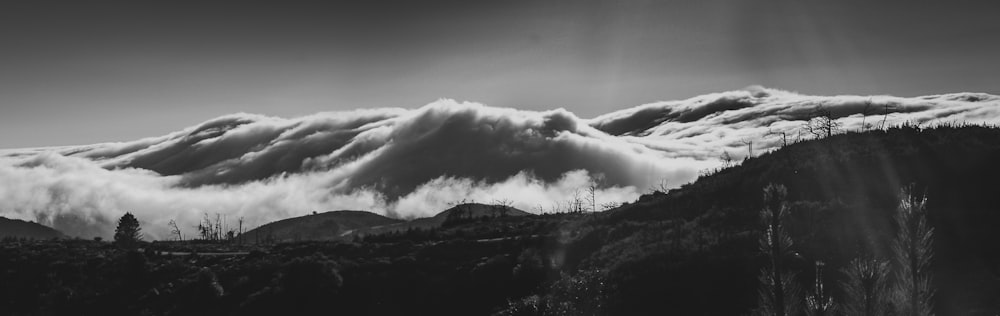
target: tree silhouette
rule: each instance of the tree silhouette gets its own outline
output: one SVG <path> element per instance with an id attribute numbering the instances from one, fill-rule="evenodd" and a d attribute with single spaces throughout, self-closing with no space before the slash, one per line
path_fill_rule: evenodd
<path id="1" fill-rule="evenodd" d="M 804 124 L 804 129 L 818 139 L 820 138 L 829 137 L 840 132 L 842 127 L 842 123 L 838 122 L 833 116 L 831 112 L 827 110 L 817 110 L 811 119 Z"/>
<path id="2" fill-rule="evenodd" d="M 888 315 L 890 308 L 888 295 L 889 287 L 888 283 L 889 275 L 889 262 L 874 258 L 855 258 L 841 272 L 847 277 L 840 285 L 845 294 L 843 301 L 843 310 L 845 315 L 870 316 Z"/>
<path id="3" fill-rule="evenodd" d="M 787 233 L 783 225 L 783 221 L 788 214 L 788 207 L 786 202 L 787 190 L 783 185 L 770 184 L 764 188 L 764 207 L 760 215 L 764 228 L 764 232 L 761 236 L 759 243 L 760 251 L 768 257 L 768 261 L 759 278 L 762 285 L 759 292 L 759 313 L 765 315 L 781 316 L 798 314 L 800 299 L 800 289 L 796 286 L 794 273 L 785 270 L 783 262 L 785 258 L 791 255 L 792 240 Z"/>
<path id="4" fill-rule="evenodd" d="M 826 291 L 823 280 L 823 269 L 825 265 L 823 261 L 817 261 L 815 264 L 815 280 L 813 290 L 813 292 L 806 297 L 806 315 L 811 316 L 835 315 L 835 305 L 832 298 Z"/>
<path id="5" fill-rule="evenodd" d="M 119 219 L 118 225 L 116 228 L 114 238 L 115 244 L 124 249 L 134 249 L 137 245 L 138 241 L 142 239 L 141 229 L 138 220 L 131 213 L 127 212 Z"/>
<path id="6" fill-rule="evenodd" d="M 930 264 L 933 256 L 933 230 L 926 221 L 926 197 L 919 197 L 912 193 L 910 188 L 904 188 L 901 192 L 901 196 L 895 219 L 898 230 L 892 248 L 895 259 L 895 285 L 893 289 L 893 301 L 898 315 L 919 316 L 932 315 L 934 289 L 931 284 Z"/>

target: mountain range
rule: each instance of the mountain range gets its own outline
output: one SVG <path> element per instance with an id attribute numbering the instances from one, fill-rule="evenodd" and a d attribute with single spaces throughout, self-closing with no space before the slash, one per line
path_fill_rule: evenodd
<path id="1" fill-rule="evenodd" d="M 788 215 L 783 221 L 794 254 L 785 258 L 786 268 L 797 273 L 796 282 L 811 287 L 821 280 L 837 304 L 845 304 L 844 270 L 856 258 L 877 258 L 897 270 L 892 243 L 899 229 L 893 220 L 906 191 L 926 200 L 926 223 L 932 230 L 929 286 L 934 289 L 933 310 L 942 315 L 991 315 L 1000 310 L 995 298 L 1000 296 L 1000 250 L 997 246 L 1000 198 L 995 183 L 1000 174 L 1000 127 L 960 124 L 925 127 L 912 123 L 885 129 L 840 132 L 824 138 L 796 141 L 733 165 L 703 172 L 697 180 L 666 192 L 654 191 L 603 212 L 531 215 L 502 205 L 459 204 L 432 217 L 403 222 L 371 213 L 350 211 L 320 213 L 279 221 L 257 229 L 277 241 L 318 239 L 338 242 L 280 244 L 247 260 L 258 263 L 216 269 L 238 271 L 293 254 L 325 253 L 343 263 L 342 273 L 351 277 L 349 295 L 376 290 L 380 299 L 409 302 L 422 311 L 442 310 L 515 311 L 554 304 L 600 309 L 604 314 L 696 314 L 729 315 L 744 314 L 758 306 L 759 276 L 766 259 L 757 246 L 765 229 L 759 214 L 764 205 L 764 188 L 772 184 L 786 186 Z M 543 283 L 527 283 L 528 292 L 505 293 L 529 274 Z M 371 301 L 342 301 L 348 310 L 365 310 Z M 240 286 L 235 278 L 221 279 L 227 288 Z M 443 293 L 463 299 L 442 301 L 433 300 Z M 820 264 L 827 268 L 824 274 L 813 273 Z M 281 300 L 265 306 L 280 308 Z M 422 293 L 419 288 L 445 291 Z M 372 290 L 371 281 L 382 285 Z"/>
<path id="2" fill-rule="evenodd" d="M 323 113 L 294 118 L 280 118 L 251 114 L 226 115 L 170 134 L 125 142 L 61 147 L 4 150 L 0 155 L 0 216 L 32 220 L 79 237 L 110 236 L 117 218 L 127 210 L 137 215 L 151 238 L 168 238 L 167 222 L 174 220 L 186 227 L 194 226 L 205 213 L 221 213 L 232 219 L 243 217 L 253 226 L 323 210 L 359 209 L 398 219 L 429 217 L 459 201 L 513 200 L 513 206 L 530 211 L 564 209 L 567 201 L 592 185 L 602 200 L 598 204 L 616 204 L 634 200 L 651 187 L 675 188 L 692 181 L 701 173 L 750 156 L 762 155 L 787 143 L 819 137 L 805 128 L 812 119 L 827 118 L 838 131 L 857 131 L 882 128 L 907 122 L 923 126 L 960 123 L 995 124 L 1000 120 L 1000 97 L 981 93 L 960 93 L 913 97 L 873 96 L 814 96 L 754 86 L 746 89 L 703 95 L 684 100 L 649 103 L 584 120 L 564 109 L 536 112 L 442 99 L 415 109 L 392 108 Z"/>

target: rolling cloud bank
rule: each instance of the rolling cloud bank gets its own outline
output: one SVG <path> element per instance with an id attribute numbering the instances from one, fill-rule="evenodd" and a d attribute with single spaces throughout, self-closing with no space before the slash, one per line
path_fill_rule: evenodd
<path id="1" fill-rule="evenodd" d="M 724 153 L 737 160 L 747 155 L 746 140 L 753 140 L 754 155 L 777 148 L 786 140 L 812 138 L 802 126 L 823 110 L 846 130 L 858 130 L 908 122 L 919 124 L 1000 123 L 1000 97 L 986 94 L 963 93 L 907 98 L 887 96 L 811 96 L 772 89 L 752 88 L 706 95 L 685 100 L 651 103 L 584 120 L 563 109 L 535 112 L 440 100 L 416 109 L 389 108 L 318 114 L 289 119 L 247 114 L 226 115 L 171 134 L 128 142 L 53 148 L 0 150 L 0 216 L 36 221 L 77 237 L 111 236 L 118 217 L 127 210 L 136 214 L 150 238 L 167 238 L 167 222 L 175 218 L 189 237 L 203 213 L 223 214 L 232 221 L 243 216 L 251 226 L 311 212 L 348 209 L 365 210 L 401 218 L 430 216 L 461 200 L 487 202 L 497 199 L 512 200 L 515 207 L 534 212 L 562 207 L 591 183 L 598 184 L 597 204 L 630 201 L 652 186 L 675 187 L 694 180 L 700 171 L 721 166 Z"/>

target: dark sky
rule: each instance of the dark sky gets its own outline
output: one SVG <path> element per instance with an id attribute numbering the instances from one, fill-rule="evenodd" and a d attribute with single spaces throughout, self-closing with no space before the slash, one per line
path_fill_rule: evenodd
<path id="1" fill-rule="evenodd" d="M 1000 93 L 1000 28 L 995 1 L 746 1 L 465 1 L 344 1 L 251 3 L 247 2 L 161 1 L 156 3 L 76 1 L 5 1 L 0 4 L 0 148 L 65 145 L 128 140 L 164 134 L 226 113 L 247 112 L 288 117 L 320 112 L 370 107 L 417 107 L 440 98 L 475 101 L 497 106 L 536 109 L 566 108 L 584 118 L 636 105 L 758 85 L 813 94 L 888 94 L 909 96 L 962 91 Z"/>

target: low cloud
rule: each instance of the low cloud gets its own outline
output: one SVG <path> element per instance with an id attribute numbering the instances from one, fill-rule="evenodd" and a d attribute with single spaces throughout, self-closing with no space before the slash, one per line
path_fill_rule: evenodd
<path id="1" fill-rule="evenodd" d="M 669 188 L 693 181 L 701 170 L 717 167 L 724 151 L 737 158 L 747 155 L 743 141 L 753 141 L 755 154 L 779 147 L 784 137 L 805 138 L 800 127 L 819 110 L 828 111 L 847 131 L 908 122 L 923 124 L 954 123 L 999 123 L 1000 97 L 985 94 L 963 93 L 910 98 L 886 96 L 811 96 L 760 87 L 693 97 L 687 100 L 652 103 L 584 120 L 563 109 L 535 112 L 442 100 L 411 110 L 396 108 L 324 113 L 289 119 L 247 114 L 226 115 L 171 134 L 129 142 L 55 148 L 0 151 L 0 216 L 39 221 L 75 236 L 109 236 L 119 215 L 128 210 L 138 215 L 152 238 L 166 238 L 166 222 L 175 218 L 190 234 L 203 213 L 223 214 L 232 221 L 243 216 L 251 226 L 317 211 L 360 209 L 402 218 L 433 215 L 460 200 L 484 202 L 505 198 L 526 211 L 560 209 L 589 183 L 598 183 L 598 204 L 631 200 L 663 180 Z"/>

